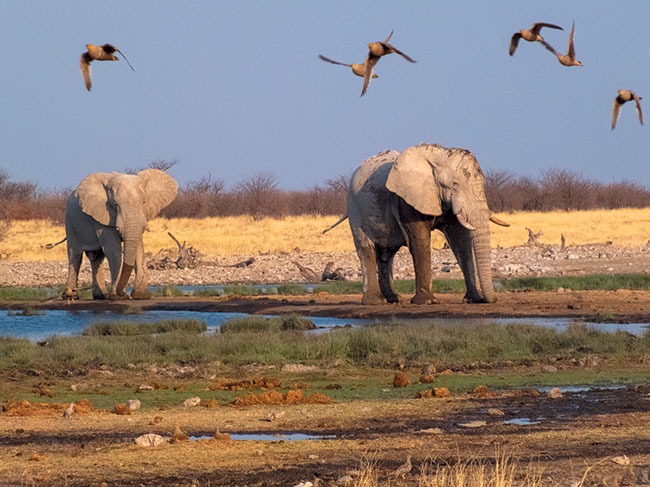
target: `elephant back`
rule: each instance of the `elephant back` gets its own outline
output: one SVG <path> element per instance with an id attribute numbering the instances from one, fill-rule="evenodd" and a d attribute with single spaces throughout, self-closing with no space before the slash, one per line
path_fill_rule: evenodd
<path id="1" fill-rule="evenodd" d="M 392 150 L 385 150 L 367 159 L 357 168 L 352 177 L 350 182 L 349 193 L 354 194 L 369 186 L 385 187 L 385 182 L 392 165 L 399 155 L 399 152 Z"/>

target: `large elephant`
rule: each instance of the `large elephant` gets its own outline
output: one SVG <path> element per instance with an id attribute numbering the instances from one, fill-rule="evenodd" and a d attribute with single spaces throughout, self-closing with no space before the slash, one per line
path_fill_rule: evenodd
<path id="1" fill-rule="evenodd" d="M 67 204 L 65 222 L 69 268 L 66 295 L 74 297 L 77 287 L 78 275 L 84 251 L 90 260 L 92 271 L 92 292 L 94 300 L 108 297 L 102 270 L 102 261 L 107 257 L 111 276 L 112 290 L 111 298 L 125 297 L 125 287 L 134 268 L 136 277 L 131 297 L 135 299 L 145 299 L 149 298 L 143 243 L 143 234 L 149 220 L 153 218 L 174 199 L 177 193 L 178 185 L 170 175 L 157 169 L 146 169 L 135 175 L 120 173 L 95 173 L 84 178 L 69 198 Z"/>
<path id="2" fill-rule="evenodd" d="M 484 192 L 484 176 L 473 154 L 465 149 L 447 148 L 432 144 L 422 144 L 400 152 L 384 151 L 364 161 L 352 176 L 347 197 L 347 214 L 363 274 L 363 303 L 398 302 L 399 298 L 392 288 L 392 267 L 394 255 L 404 244 L 408 247 L 413 259 L 416 278 L 416 292 L 411 302 L 417 304 L 437 303 L 430 288 L 432 284 L 430 234 L 435 228 L 443 232 L 463 272 L 466 286 L 465 302 L 496 302 L 491 272 L 489 221 L 508 225 L 491 216 Z"/>

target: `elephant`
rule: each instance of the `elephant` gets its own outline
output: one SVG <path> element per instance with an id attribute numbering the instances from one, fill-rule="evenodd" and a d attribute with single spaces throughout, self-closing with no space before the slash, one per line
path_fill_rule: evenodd
<path id="1" fill-rule="evenodd" d="M 383 151 L 365 161 L 353 172 L 347 195 L 347 215 L 363 274 L 363 304 L 393 303 L 400 301 L 392 286 L 392 267 L 395 254 L 403 246 L 407 246 L 413 259 L 416 279 L 416 291 L 411 304 L 432 304 L 437 302 L 431 290 L 432 279 L 431 264 L 431 230 L 438 229 L 444 234 L 463 272 L 466 286 L 465 303 L 496 302 L 491 273 L 489 220 L 505 226 L 509 225 L 490 214 L 484 190 L 484 176 L 474 155 L 468 150 L 424 143 L 400 152 L 392 150 Z"/>
<path id="2" fill-rule="evenodd" d="M 65 221 L 68 261 L 68 273 L 67 288 L 64 294 L 67 298 L 76 297 L 78 275 L 84 251 L 90 262 L 92 271 L 92 294 L 94 299 L 125 298 L 125 287 L 135 267 L 135 282 L 131 295 L 133 299 L 149 299 L 143 241 L 143 232 L 148 229 L 147 222 L 153 218 L 177 196 L 178 184 L 170 175 L 158 169 L 146 169 L 134 175 L 116 172 L 108 173 L 94 173 L 84 178 L 68 199 L 66 208 Z M 102 271 L 104 256 L 108 261 L 111 276 L 112 294 L 108 295 Z"/>

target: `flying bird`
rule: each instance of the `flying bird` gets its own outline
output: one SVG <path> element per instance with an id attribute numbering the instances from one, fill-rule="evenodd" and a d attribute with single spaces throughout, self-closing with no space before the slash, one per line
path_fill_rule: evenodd
<path id="1" fill-rule="evenodd" d="M 534 23 L 531 29 L 527 30 L 521 30 L 513 35 L 511 39 L 509 51 L 510 56 L 513 56 L 518 45 L 520 39 L 524 38 L 523 39 L 529 42 L 544 41 L 543 37 L 539 33 L 542 27 L 546 27 L 556 29 L 563 30 L 563 28 L 554 24 L 546 23 Z"/>
<path id="2" fill-rule="evenodd" d="M 640 101 L 642 98 L 637 95 L 637 94 L 630 90 L 618 90 L 618 94 L 614 100 L 612 114 L 612 123 L 611 127 L 612 131 L 615 128 L 619 114 L 621 106 L 625 103 L 633 99 L 635 102 L 640 124 L 643 125 L 643 116 Z"/>
<path id="3" fill-rule="evenodd" d="M 335 61 L 324 56 L 319 54 L 319 58 L 324 61 L 332 64 L 344 66 L 352 68 L 352 72 L 356 75 L 360 77 L 364 77 L 365 71 L 365 63 L 359 64 L 355 63 L 347 64 Z M 371 78 L 378 78 L 378 76 L 373 73 Z"/>
<path id="4" fill-rule="evenodd" d="M 570 67 L 573 66 L 582 66 L 582 63 L 576 59 L 575 55 L 574 42 L 574 38 L 575 22 L 574 22 L 571 29 L 568 41 L 567 51 L 567 55 L 562 55 L 557 52 L 553 47 L 544 40 L 540 41 L 544 46 L 548 50 L 554 54 L 562 65 Z"/>
<path id="5" fill-rule="evenodd" d="M 111 44 L 108 43 L 101 46 L 86 44 L 87 51 L 81 55 L 80 62 L 80 66 L 87 90 L 90 91 L 92 86 L 91 78 L 90 65 L 91 61 L 116 61 L 120 59 L 113 53 L 119 52 L 124 58 L 127 63 L 131 68 L 134 71 L 127 58 L 121 51 Z"/>
<path id="6" fill-rule="evenodd" d="M 369 50 L 365 63 L 364 82 L 361 97 L 365 94 L 373 72 L 373 69 L 381 57 L 395 52 L 410 62 L 415 63 L 417 62 L 387 42 L 392 38 L 393 30 L 390 34 L 385 41 L 373 42 L 368 44 Z"/>

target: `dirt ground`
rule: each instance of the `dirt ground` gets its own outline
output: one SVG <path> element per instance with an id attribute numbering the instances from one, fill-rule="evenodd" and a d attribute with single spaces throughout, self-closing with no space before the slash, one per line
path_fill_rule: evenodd
<path id="1" fill-rule="evenodd" d="M 507 455 L 515 468 L 515 485 L 564 486 L 617 486 L 650 485 L 650 388 L 625 388 L 609 390 L 594 389 L 581 392 L 567 392 L 555 400 L 546 393 L 500 392 L 493 394 L 464 394 L 446 398 L 400 399 L 288 405 L 195 407 L 147 408 L 123 417 L 108 411 L 95 411 L 65 419 L 60 415 L 15 417 L 0 412 L 0 486 L 294 486 L 320 478 L 320 486 L 348 485 L 435 486 L 434 470 L 483 459 L 493 465 L 498 452 Z M 76 310 L 89 309 L 117 309 L 128 305 L 151 309 L 278 314 L 293 312 L 304 315 L 346 318 L 513 317 L 569 317 L 597 321 L 650 323 L 650 291 L 503 292 L 494 304 L 463 304 L 461 294 L 438 294 L 439 304 L 413 306 L 407 300 L 398 305 L 361 306 L 360 295 L 337 296 L 328 294 L 239 298 L 158 298 L 142 301 L 95 302 L 91 301 L 30 303 L 35 308 Z M 627 262 L 620 268 L 604 254 L 596 259 L 566 259 L 554 250 L 558 274 L 643 271 Z M 209 439 L 218 427 L 222 433 L 304 433 L 328 438 L 318 441 L 268 441 Z M 171 437 L 177 423 L 187 435 L 206 438 L 147 447 L 136 446 L 134 438 L 149 432 Z M 513 262 L 509 269 L 533 269 L 532 261 L 545 263 L 543 252 L 526 264 Z M 413 470 L 403 476 L 391 475 L 411 455 Z M 21 307 L 27 303 L 0 302 L 0 310 Z M 14 379 L 4 377 L 5 385 Z"/>

